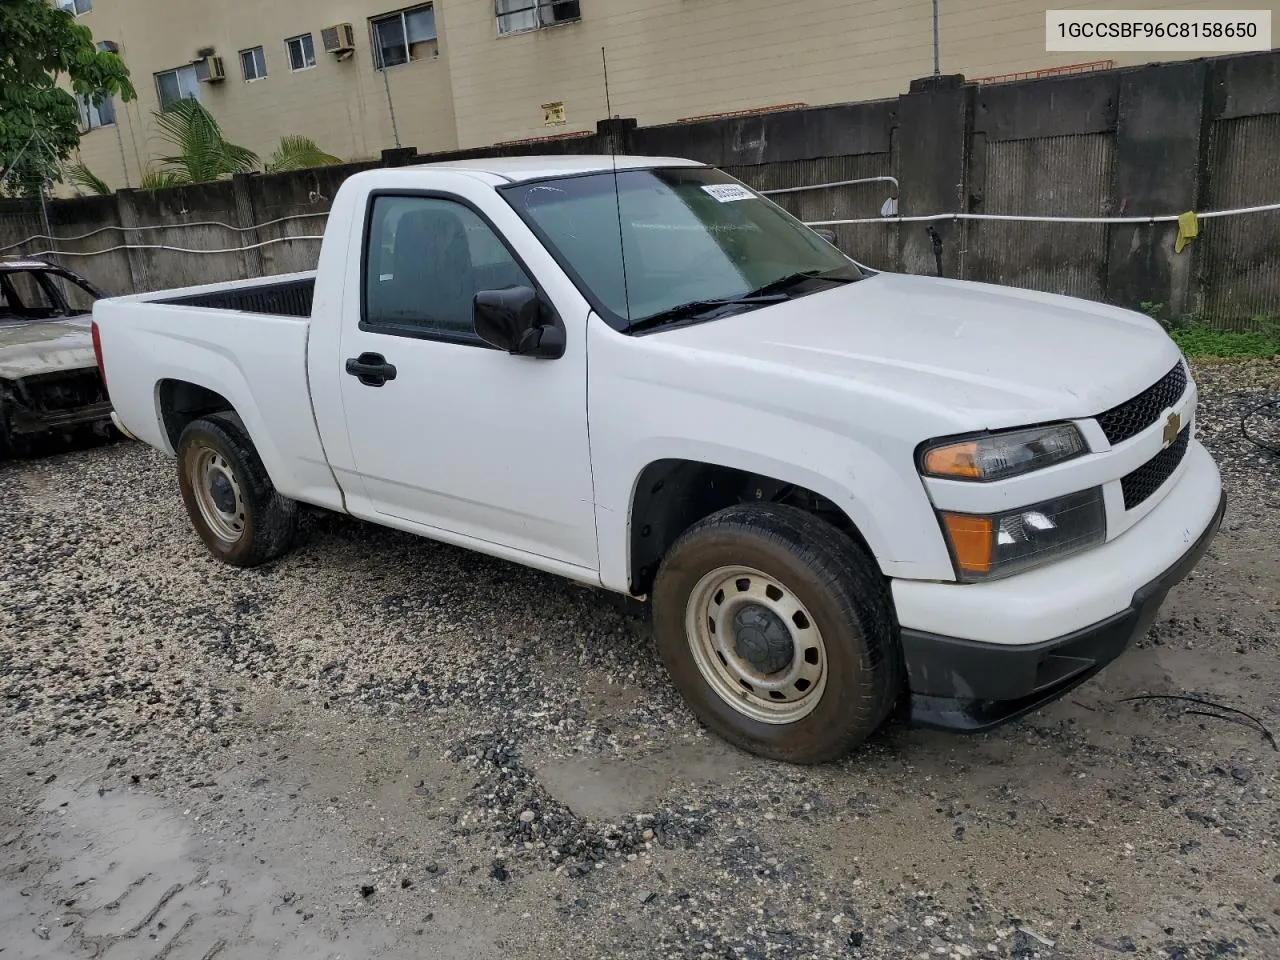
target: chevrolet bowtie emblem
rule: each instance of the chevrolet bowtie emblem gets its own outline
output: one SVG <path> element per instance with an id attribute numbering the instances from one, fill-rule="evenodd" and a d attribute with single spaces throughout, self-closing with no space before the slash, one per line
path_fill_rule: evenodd
<path id="1" fill-rule="evenodd" d="M 1168 447 L 1175 442 L 1179 434 L 1181 426 L 1181 422 L 1179 414 L 1172 412 L 1169 416 L 1163 431 L 1163 440 L 1164 446 Z"/>

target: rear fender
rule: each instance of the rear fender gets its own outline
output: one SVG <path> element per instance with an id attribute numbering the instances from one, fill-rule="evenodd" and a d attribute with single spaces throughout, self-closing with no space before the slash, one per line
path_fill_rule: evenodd
<path id="1" fill-rule="evenodd" d="M 190 343 L 183 349 L 181 340 L 174 340 L 169 342 L 175 349 L 166 358 L 166 379 L 186 382 L 214 392 L 226 399 L 231 409 L 241 420 L 275 488 L 285 495 L 297 489 L 298 481 L 272 436 L 264 413 L 243 373 L 228 356 L 204 344 L 196 351 Z M 177 452 L 166 428 L 162 396 L 162 381 L 153 386 L 153 399 L 157 429 L 155 434 L 163 451 L 176 459 Z"/>

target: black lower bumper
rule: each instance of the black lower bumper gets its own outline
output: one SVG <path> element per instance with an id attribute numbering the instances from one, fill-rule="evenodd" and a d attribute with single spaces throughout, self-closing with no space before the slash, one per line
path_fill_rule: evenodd
<path id="1" fill-rule="evenodd" d="M 15 407 L 9 416 L 9 429 L 15 435 L 38 434 L 98 423 L 109 423 L 113 408 L 109 400 L 75 408 L 48 410 L 37 412 Z"/>
<path id="2" fill-rule="evenodd" d="M 1208 527 L 1187 552 L 1168 570 L 1135 592 L 1128 610 L 1074 633 L 1042 643 L 1014 647 L 947 637 L 906 629 L 901 630 L 901 641 L 909 682 L 909 722 L 917 726 L 973 733 L 991 729 L 1055 700 L 1094 676 L 1147 632 L 1171 588 L 1189 574 L 1207 550 L 1220 527 L 1226 504 L 1225 493 Z"/>

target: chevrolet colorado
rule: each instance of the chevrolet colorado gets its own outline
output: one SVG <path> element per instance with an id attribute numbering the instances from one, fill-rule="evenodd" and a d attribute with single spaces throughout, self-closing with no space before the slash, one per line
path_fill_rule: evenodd
<path id="1" fill-rule="evenodd" d="M 763 756 L 804 764 L 847 753 L 898 708 L 914 723 L 965 731 L 987 729 L 1042 705 L 1090 678 L 1145 632 L 1169 590 L 1196 565 L 1218 529 L 1225 504 L 1217 466 L 1195 436 L 1196 387 L 1177 347 L 1153 320 L 1125 309 L 1026 290 L 881 272 L 862 266 L 761 195 L 714 167 L 667 158 L 558 157 L 480 160 L 361 172 L 345 181 L 334 201 L 315 272 L 100 300 L 94 310 L 94 339 L 120 427 L 177 460 L 177 483 L 195 529 L 213 556 L 242 567 L 269 562 L 289 549 L 300 503 L 325 508 L 510 560 L 651 603 L 656 646 L 674 682 L 702 723 L 734 744 Z"/>

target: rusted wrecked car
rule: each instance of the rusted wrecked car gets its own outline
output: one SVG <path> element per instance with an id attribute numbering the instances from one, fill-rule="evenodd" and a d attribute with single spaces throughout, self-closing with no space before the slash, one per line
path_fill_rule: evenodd
<path id="1" fill-rule="evenodd" d="M 111 404 L 95 359 L 92 342 L 91 315 L 94 302 L 105 295 L 84 278 L 64 268 L 36 259 L 0 259 L 0 457 L 21 450 L 35 437 L 68 436 L 87 429 L 106 435 L 111 432 Z"/>

